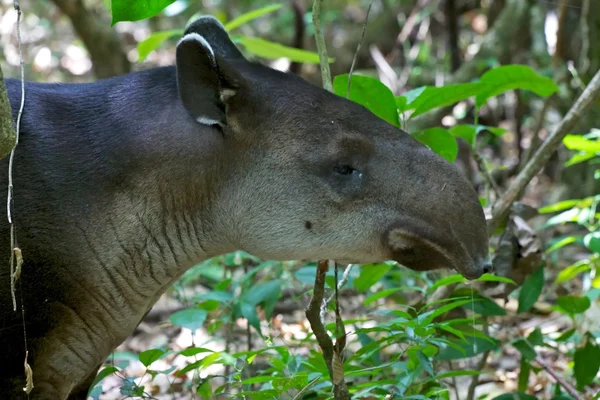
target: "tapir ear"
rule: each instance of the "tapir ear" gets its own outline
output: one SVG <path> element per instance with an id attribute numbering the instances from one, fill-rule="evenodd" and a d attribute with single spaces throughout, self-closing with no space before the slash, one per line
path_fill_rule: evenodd
<path id="1" fill-rule="evenodd" d="M 226 30 L 219 20 L 212 16 L 202 16 L 191 23 L 185 30 L 184 35 L 195 33 L 203 37 L 211 46 L 215 55 L 227 59 L 244 59 L 242 54 L 231 40 Z"/>
<path id="2" fill-rule="evenodd" d="M 178 43 L 176 53 L 177 79 L 179 94 L 184 107 L 199 123 L 207 125 L 217 125 L 222 128 L 227 125 L 225 104 L 231 97 L 235 95 L 241 84 L 241 76 L 230 66 L 228 62 L 215 53 L 213 48 L 204 37 L 196 33 L 188 33 Z"/>

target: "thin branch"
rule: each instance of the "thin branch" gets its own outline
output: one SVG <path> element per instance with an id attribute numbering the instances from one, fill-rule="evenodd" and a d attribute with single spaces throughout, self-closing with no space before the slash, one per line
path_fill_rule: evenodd
<path id="1" fill-rule="evenodd" d="M 321 74 L 322 76 L 323 86 L 327 91 L 333 92 L 333 89 L 330 69 L 325 41 L 323 33 L 321 29 L 321 10 L 322 0 L 314 0 L 312 14 L 315 33 L 315 37 L 317 49 L 319 55 Z"/>
<path id="2" fill-rule="evenodd" d="M 493 209 L 493 216 L 489 223 L 489 227 L 490 231 L 495 230 L 508 215 L 512 203 L 518 199 L 531 180 L 548 161 L 560 145 L 564 136 L 570 132 L 575 126 L 581 117 L 594 103 L 600 96 L 600 69 L 594 76 L 585 89 L 564 117 L 542 144 L 527 164 L 505 191 L 502 197 L 498 200 Z"/>
<path id="3" fill-rule="evenodd" d="M 348 77 L 348 84 L 347 89 L 346 98 L 349 98 L 350 94 L 352 74 L 353 74 L 358 56 L 363 42 L 366 31 L 368 21 L 370 12 L 374 0 L 370 0 L 369 5 L 367 9 L 365 20 L 363 24 L 362 33 L 355 52 L 351 66 Z"/>
<path id="4" fill-rule="evenodd" d="M 577 400 L 586 400 L 571 384 L 566 381 L 548 365 L 545 362 L 540 356 L 536 356 L 535 361 L 561 386 L 574 398 Z"/>
<path id="5" fill-rule="evenodd" d="M 349 278 L 349 274 L 353 268 L 354 264 L 348 264 L 343 273 L 342 278 L 338 283 L 337 286 L 338 291 L 342 289 L 343 287 L 347 282 Z M 328 304 L 332 301 L 335 295 L 335 293 L 334 292 L 325 302 L 324 308 L 325 307 L 326 308 Z"/>

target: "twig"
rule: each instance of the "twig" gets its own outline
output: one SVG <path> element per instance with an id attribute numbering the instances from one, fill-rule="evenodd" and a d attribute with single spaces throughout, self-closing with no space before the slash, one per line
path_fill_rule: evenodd
<path id="1" fill-rule="evenodd" d="M 534 360 L 561 386 L 574 398 L 577 400 L 586 400 L 571 384 L 566 381 L 548 365 L 547 365 L 543 359 L 538 355 Z"/>
<path id="2" fill-rule="evenodd" d="M 475 395 L 475 390 L 477 386 L 479 383 L 479 375 L 474 375 L 471 380 L 471 382 L 468 389 L 467 399 L 465 400 L 473 400 Z M 484 352 L 477 366 L 477 370 L 480 371 L 485 367 L 488 358 L 491 351 L 492 350 L 488 350 Z"/>
<path id="3" fill-rule="evenodd" d="M 581 116 L 600 96 L 600 69 L 594 76 L 585 89 L 561 121 L 546 139 L 535 153 L 532 158 L 509 186 L 502 197 L 497 202 L 493 208 L 493 216 L 489 223 L 489 227 L 490 231 L 495 230 L 508 214 L 512 203 L 518 199 L 531 180 L 548 161 L 554 152 L 559 146 L 563 138 L 574 127 L 581 117 Z"/>
<path id="4" fill-rule="evenodd" d="M 410 34 L 416 24 L 417 16 L 421 10 L 427 6 L 429 0 L 419 0 L 412 10 L 396 40 L 395 46 L 390 53 L 387 58 L 387 63 L 392 64 L 396 57 L 401 54 L 400 50 Z"/>
<path id="5" fill-rule="evenodd" d="M 317 265 L 313 295 L 306 311 L 306 316 L 317 341 L 322 351 L 334 388 L 334 398 L 338 400 L 350 398 L 347 386 L 344 379 L 336 383 L 334 376 L 333 364 L 333 360 L 335 356 L 333 343 L 321 319 L 321 304 L 323 303 L 325 282 L 325 277 L 328 270 L 328 260 L 320 260 Z"/>
<path id="6" fill-rule="evenodd" d="M 322 0 L 314 0 L 312 14 L 315 33 L 315 37 L 317 49 L 319 55 L 321 74 L 322 76 L 323 86 L 327 91 L 333 92 L 330 67 L 329 65 L 327 51 L 323 33 L 321 29 L 321 20 L 320 22 Z"/>
<path id="7" fill-rule="evenodd" d="M 370 11 L 374 0 L 370 0 L 363 25 L 361 36 L 356 49 L 351 66 L 348 76 L 348 82 L 347 89 L 346 98 L 349 98 L 350 94 L 352 74 L 353 74 L 358 56 L 363 42 L 366 31 Z"/>
<path id="8" fill-rule="evenodd" d="M 337 284 L 337 289 L 340 291 L 347 282 L 349 278 L 349 274 L 353 268 L 354 264 L 348 264 L 343 273 L 342 278 Z M 335 295 L 335 293 L 334 293 L 325 301 L 324 308 L 327 308 L 327 306 L 333 299 Z"/>

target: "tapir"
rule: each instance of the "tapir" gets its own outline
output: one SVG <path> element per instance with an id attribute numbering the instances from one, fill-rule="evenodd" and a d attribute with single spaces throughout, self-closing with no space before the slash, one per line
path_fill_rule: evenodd
<path id="1" fill-rule="evenodd" d="M 17 311 L 13 311 L 10 283 L 10 234 L 5 207 L 0 212 L 2 268 L 0 272 L 0 399 L 18 399 L 25 395 L 25 348 L 33 374 L 33 386 L 29 399 L 83 399 L 104 359 L 129 336 L 164 291 L 189 268 L 206 259 L 239 249 L 268 260 L 335 260 L 342 263 L 371 263 L 392 260 L 413 270 L 454 269 L 472 280 L 491 270 L 486 220 L 477 194 L 460 170 L 400 129 L 379 118 L 364 107 L 292 75 L 246 59 L 215 17 L 201 17 L 188 26 L 177 44 L 175 65 L 145 70 L 90 83 L 63 84 L 26 82 L 25 100 L 13 167 L 14 201 L 12 211 L 18 243 L 24 261 L 16 289 Z M 15 125 L 21 100 L 21 81 L 6 80 Z M 9 161 L 4 159 L 0 169 L 1 196 L 7 195 Z"/>

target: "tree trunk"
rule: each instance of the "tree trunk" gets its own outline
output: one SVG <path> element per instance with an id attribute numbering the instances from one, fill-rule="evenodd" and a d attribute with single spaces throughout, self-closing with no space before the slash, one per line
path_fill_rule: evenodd
<path id="1" fill-rule="evenodd" d="M 12 120 L 12 114 L 7 92 L 4 82 L 2 71 L 0 67 L 0 159 L 5 158 L 12 150 L 16 142 L 16 138 Z"/>
<path id="2" fill-rule="evenodd" d="M 103 20 L 100 15 L 86 8 L 82 0 L 53 0 L 57 7 L 70 19 L 74 29 L 83 42 L 90 55 L 94 72 L 97 78 L 101 79 L 124 74 L 130 72 L 131 68 L 131 64 L 127 57 L 118 34 L 111 28 L 109 23 Z"/>

